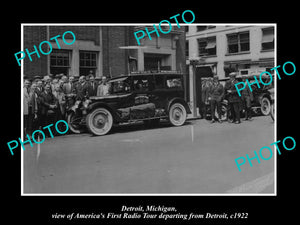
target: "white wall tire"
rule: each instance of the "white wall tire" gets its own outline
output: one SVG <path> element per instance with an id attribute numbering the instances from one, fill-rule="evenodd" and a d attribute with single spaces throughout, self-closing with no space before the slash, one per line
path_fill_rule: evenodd
<path id="1" fill-rule="evenodd" d="M 271 108 L 271 104 L 270 100 L 266 97 L 263 97 L 261 101 L 261 111 L 264 116 L 266 116 L 270 114 Z"/>
<path id="2" fill-rule="evenodd" d="M 185 108 L 182 104 L 178 103 L 173 103 L 175 104 L 172 104 L 169 110 L 169 119 L 170 123 L 174 126 L 182 126 L 185 122 L 187 117 L 187 113 Z"/>
<path id="3" fill-rule="evenodd" d="M 97 108 L 87 115 L 86 120 L 87 127 L 90 132 L 95 135 L 99 136 L 107 134 L 111 129 L 113 124 L 113 119 L 112 115 L 109 110 L 108 110 L 104 108 Z"/>

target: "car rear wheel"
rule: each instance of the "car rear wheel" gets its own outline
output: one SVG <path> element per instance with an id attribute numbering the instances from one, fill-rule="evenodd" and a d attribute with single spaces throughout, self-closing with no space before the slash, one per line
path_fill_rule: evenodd
<path id="1" fill-rule="evenodd" d="M 113 124 L 113 118 L 109 110 L 108 110 L 104 108 L 97 108 L 87 115 L 86 120 L 87 127 L 90 132 L 98 136 L 107 134 L 111 129 Z"/>
<path id="2" fill-rule="evenodd" d="M 187 116 L 187 113 L 185 108 L 182 104 L 178 103 L 173 103 L 175 104 L 172 104 L 169 110 L 169 120 L 172 125 L 176 126 L 180 126 L 184 124 L 186 120 Z"/>
<path id="3" fill-rule="evenodd" d="M 266 116 L 270 114 L 271 107 L 271 103 L 269 99 L 267 97 L 263 97 L 261 101 L 261 110 L 262 114 Z"/>

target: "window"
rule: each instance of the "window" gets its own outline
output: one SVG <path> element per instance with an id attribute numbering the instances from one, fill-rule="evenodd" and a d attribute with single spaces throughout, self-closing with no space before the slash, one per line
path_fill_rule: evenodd
<path id="1" fill-rule="evenodd" d="M 209 29 L 215 28 L 217 26 L 197 26 L 197 32 L 202 31 Z"/>
<path id="2" fill-rule="evenodd" d="M 197 32 L 202 31 L 207 29 L 207 26 L 197 26 Z"/>
<path id="3" fill-rule="evenodd" d="M 186 33 L 189 32 L 189 26 L 185 26 L 185 31 Z"/>
<path id="4" fill-rule="evenodd" d="M 182 89 L 182 80 L 179 78 L 167 78 L 166 82 L 168 90 L 169 89 Z"/>
<path id="5" fill-rule="evenodd" d="M 61 49 L 62 50 L 54 49 L 51 54 L 50 57 L 50 73 L 55 75 L 60 74 L 68 75 L 69 73 L 70 62 L 70 58 L 71 52 L 70 51 Z"/>
<path id="6" fill-rule="evenodd" d="M 190 41 L 186 40 L 185 45 L 185 53 L 186 57 L 189 57 L 189 42 Z"/>
<path id="7" fill-rule="evenodd" d="M 262 29 L 262 45 L 261 49 L 264 50 L 273 50 L 274 48 L 274 27 L 270 28 L 268 28 Z"/>
<path id="8" fill-rule="evenodd" d="M 145 91 L 149 91 L 151 85 L 149 85 L 149 77 L 147 77 L 143 76 L 139 77 L 138 76 L 133 78 L 133 89 L 136 91 L 141 91 L 141 92 Z"/>
<path id="9" fill-rule="evenodd" d="M 228 34 L 227 37 L 228 49 L 228 53 L 236 53 L 248 51 L 250 50 L 250 43 L 249 36 L 249 32 L 244 32 L 242 33 Z"/>
<path id="10" fill-rule="evenodd" d="M 120 78 L 116 80 L 114 80 L 110 82 L 111 86 L 111 90 L 112 94 L 123 93 L 127 93 L 131 91 L 130 85 L 130 81 L 126 77 L 124 78 Z"/>
<path id="11" fill-rule="evenodd" d="M 164 88 L 165 76 L 163 75 L 155 75 L 154 77 L 155 85 L 155 89 L 160 89 Z"/>
<path id="12" fill-rule="evenodd" d="M 85 75 L 85 76 L 89 74 L 91 70 L 94 73 L 92 74 L 96 74 L 97 64 L 97 52 L 89 51 L 80 51 L 79 57 L 80 63 L 80 75 Z"/>
<path id="13" fill-rule="evenodd" d="M 213 37 L 198 39 L 198 50 L 199 56 L 207 55 L 209 56 L 216 55 L 216 38 L 215 36 Z"/>

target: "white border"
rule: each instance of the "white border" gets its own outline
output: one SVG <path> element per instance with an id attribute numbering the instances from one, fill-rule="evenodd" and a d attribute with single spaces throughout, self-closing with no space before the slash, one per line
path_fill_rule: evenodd
<path id="1" fill-rule="evenodd" d="M 40 193 L 42 194 L 34 193 L 24 193 L 24 188 L 23 165 L 24 167 L 23 158 L 24 150 L 21 150 L 21 196 L 277 196 L 277 154 L 274 154 L 274 193 L 238 193 L 234 194 L 230 193 L 210 193 L 206 194 L 192 193 L 185 194 L 179 193 L 174 193 L 170 194 L 166 193 L 151 193 L 125 194 L 116 194 L 112 193 L 104 194 L 98 194 L 76 193 L 68 194 L 70 193 Z M 24 33 L 24 26 L 141 26 L 158 25 L 158 23 L 96 23 L 21 23 L 21 51 L 25 50 L 24 49 L 24 39 L 23 41 Z M 274 62 L 275 68 L 277 65 L 277 23 L 198 23 L 186 24 L 178 23 L 182 26 L 207 25 L 224 26 L 228 25 L 229 26 L 274 26 Z M 21 136 L 22 141 L 23 139 L 23 98 L 23 86 L 24 68 L 23 59 L 21 62 Z M 274 143 L 277 139 L 277 135 L 276 131 L 277 125 L 277 97 L 275 97 L 275 110 L 274 133 Z M 275 77 L 275 96 L 277 96 L 277 76 L 273 76 Z M 274 153 L 276 152 L 275 145 L 274 147 Z M 173 25 L 178 25 L 175 23 L 170 23 Z"/>

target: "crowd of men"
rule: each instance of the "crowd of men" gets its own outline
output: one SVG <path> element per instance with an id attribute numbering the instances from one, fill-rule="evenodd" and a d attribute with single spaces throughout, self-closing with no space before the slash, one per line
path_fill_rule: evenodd
<path id="1" fill-rule="evenodd" d="M 74 105 L 75 101 L 82 100 L 91 96 L 105 96 L 109 94 L 110 87 L 105 76 L 103 76 L 99 79 L 91 74 L 87 76 L 80 76 L 78 79 L 72 75 L 68 77 L 64 75 L 60 77 L 52 78 L 51 76 L 35 77 L 31 82 L 28 78 L 24 80 L 23 96 L 24 98 L 23 104 L 24 124 L 24 133 L 29 135 L 35 130 L 45 126 L 49 125 L 49 121 L 56 121 L 62 119 L 66 119 L 66 108 Z M 221 103 L 224 98 L 228 100 L 228 108 L 227 117 L 230 113 L 231 117 L 226 119 L 229 121 L 237 124 L 241 123 L 240 117 L 241 105 L 245 108 L 245 120 L 251 120 L 251 101 L 253 101 L 253 95 L 249 88 L 243 89 L 241 98 L 238 94 L 235 85 L 238 81 L 235 79 L 237 74 L 233 72 L 230 75 L 230 80 L 226 81 L 224 88 L 219 81 L 218 76 L 208 79 L 202 81 L 202 94 L 201 98 L 202 104 L 200 111 L 202 118 L 206 119 L 207 111 L 207 105 L 210 105 L 210 111 L 213 112 L 217 111 L 218 117 L 216 117 L 215 113 L 211 113 L 211 122 L 213 123 L 217 121 L 221 123 Z"/>
<path id="2" fill-rule="evenodd" d="M 44 76 L 43 78 L 38 76 L 32 80 L 26 79 L 24 80 L 23 95 L 23 104 L 24 126 L 24 133 L 30 135 L 35 130 L 50 124 L 50 121 L 56 121 L 62 119 L 66 119 L 66 110 L 68 106 L 72 106 L 77 100 L 83 100 L 88 97 L 93 96 L 105 96 L 109 94 L 109 85 L 105 76 L 95 79 L 94 75 L 90 74 L 87 76 L 80 76 L 78 79 L 73 76 L 64 76 L 52 78 L 51 76 Z"/>
<path id="3" fill-rule="evenodd" d="M 221 102 L 226 98 L 228 102 L 227 113 L 227 121 L 238 124 L 241 123 L 240 115 L 241 107 L 244 107 L 245 111 L 245 120 L 252 120 L 251 109 L 251 101 L 253 101 L 253 95 L 247 85 L 242 91 L 241 96 L 238 95 L 235 85 L 238 81 L 236 79 L 237 73 L 233 72 L 229 74 L 230 78 L 225 84 L 224 87 L 219 81 L 218 76 L 215 76 L 211 79 L 207 79 L 202 81 L 202 94 L 201 99 L 202 103 L 202 107 L 200 111 L 202 118 L 206 119 L 207 111 L 207 105 L 210 105 L 210 110 L 212 119 L 211 120 L 212 124 L 217 121 L 220 123 L 222 122 L 220 119 L 222 114 L 221 109 Z M 218 116 L 217 118 L 214 112 L 217 111 Z M 231 118 L 228 117 L 231 114 Z"/>

